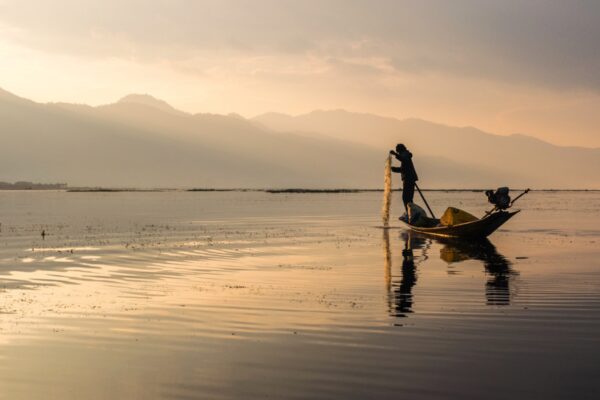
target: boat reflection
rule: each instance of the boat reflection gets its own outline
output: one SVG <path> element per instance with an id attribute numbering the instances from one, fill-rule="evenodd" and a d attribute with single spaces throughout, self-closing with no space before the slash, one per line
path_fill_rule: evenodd
<path id="1" fill-rule="evenodd" d="M 517 274 L 513 269 L 509 260 L 497 251 L 496 247 L 488 239 L 472 241 L 443 238 L 434 238 L 409 231 L 401 232 L 401 238 L 403 242 L 401 272 L 400 276 L 394 275 L 393 270 L 392 253 L 390 243 L 390 231 L 386 229 L 383 233 L 384 265 L 386 286 L 389 297 L 389 313 L 396 317 L 404 317 L 413 312 L 414 304 L 413 290 L 418 278 L 417 269 L 419 265 L 427 260 L 429 250 L 434 243 L 442 246 L 440 250 L 440 258 L 449 265 L 469 260 L 476 260 L 482 262 L 485 272 L 488 277 L 485 287 L 486 305 L 509 305 L 511 297 L 510 282 L 513 276 Z"/>
<path id="2" fill-rule="evenodd" d="M 509 305 L 511 296 L 510 287 L 510 279 L 517 274 L 513 269 L 511 262 L 498 252 L 495 246 L 487 239 L 473 241 L 452 239 L 435 239 L 444 246 L 440 251 L 440 258 L 448 263 L 449 265 L 467 260 L 477 260 L 483 263 L 488 278 L 485 289 L 486 297 L 486 303 L 489 305 Z"/>

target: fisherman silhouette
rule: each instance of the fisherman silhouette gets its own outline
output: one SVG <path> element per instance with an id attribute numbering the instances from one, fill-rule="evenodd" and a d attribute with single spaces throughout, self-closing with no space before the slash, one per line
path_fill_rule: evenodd
<path id="1" fill-rule="evenodd" d="M 399 173 L 401 174 L 401 178 L 403 182 L 402 195 L 405 210 L 408 214 L 408 204 L 413 202 L 415 187 L 418 178 L 412 159 L 412 153 L 408 150 L 404 144 L 396 144 L 396 150 L 390 150 L 390 154 L 395 156 L 396 159 L 401 163 L 400 167 L 392 167 L 392 172 Z"/>

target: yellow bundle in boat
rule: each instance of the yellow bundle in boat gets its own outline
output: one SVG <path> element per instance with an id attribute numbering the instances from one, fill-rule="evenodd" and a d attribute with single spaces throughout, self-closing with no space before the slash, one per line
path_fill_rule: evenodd
<path id="1" fill-rule="evenodd" d="M 467 212 L 453 207 L 448 207 L 440 219 L 440 224 L 446 226 L 452 226 L 460 224 L 477 220 L 478 218 Z"/>

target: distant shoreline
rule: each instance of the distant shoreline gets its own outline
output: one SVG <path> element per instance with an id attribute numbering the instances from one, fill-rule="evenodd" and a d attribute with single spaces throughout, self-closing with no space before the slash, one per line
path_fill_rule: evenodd
<path id="1" fill-rule="evenodd" d="M 179 191 L 175 189 L 131 189 L 109 188 L 73 188 L 71 189 L 67 189 L 64 191 L 72 193 L 109 193 L 130 192 L 158 192 Z"/>
<path id="2" fill-rule="evenodd" d="M 165 188 L 147 189 L 125 188 L 70 188 L 63 191 L 74 193 L 111 193 L 134 192 L 260 192 L 272 194 L 346 194 L 376 192 L 383 192 L 383 189 L 366 189 L 344 188 L 319 189 L 301 188 L 272 189 L 240 188 L 202 188 L 180 189 Z M 600 192 L 600 189 L 531 189 L 532 192 Z M 485 189 L 420 189 L 424 192 L 469 192 L 482 193 L 491 188 Z M 520 192 L 526 190 L 522 188 L 511 188 L 511 192 Z M 401 189 L 393 189 L 394 192 L 401 192 Z"/>
<path id="3" fill-rule="evenodd" d="M 69 186 L 65 183 L 37 183 L 26 181 L 8 182 L 0 181 L 0 190 L 67 190 Z"/>
<path id="4" fill-rule="evenodd" d="M 272 194 L 346 194 L 376 192 L 383 192 L 382 188 L 373 189 L 361 188 L 130 188 L 108 187 L 70 187 L 66 184 L 61 183 L 57 184 L 48 184 L 25 182 L 10 183 L 0 182 L 0 191 L 63 191 L 71 193 L 112 193 L 135 192 L 149 193 L 150 192 L 260 192 Z M 481 193 L 487 190 L 496 188 L 488 187 L 490 188 L 466 188 L 462 189 L 452 188 L 422 188 L 422 192 L 470 192 Z M 599 192 L 600 189 L 530 189 L 534 192 Z M 526 190 L 522 188 L 511 188 L 511 192 L 520 192 Z M 392 191 L 396 192 L 403 191 L 399 188 Z"/>

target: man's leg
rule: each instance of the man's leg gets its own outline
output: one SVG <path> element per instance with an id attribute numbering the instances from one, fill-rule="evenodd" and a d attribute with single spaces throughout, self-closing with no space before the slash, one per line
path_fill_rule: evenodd
<path id="1" fill-rule="evenodd" d="M 415 182 L 414 181 L 411 181 L 407 182 L 407 190 L 409 202 L 414 202 L 415 184 Z"/>
<path id="2" fill-rule="evenodd" d="M 407 207 L 410 202 L 413 202 L 414 192 L 414 182 L 408 181 L 403 181 L 403 191 L 402 196 L 404 205 L 406 212 L 408 212 L 408 208 Z"/>

